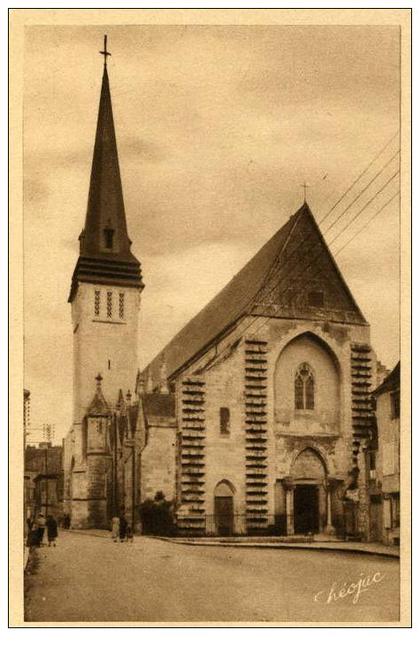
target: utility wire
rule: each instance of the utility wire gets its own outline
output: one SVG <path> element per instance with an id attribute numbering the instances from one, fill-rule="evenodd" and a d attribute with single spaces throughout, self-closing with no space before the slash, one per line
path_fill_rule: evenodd
<path id="1" fill-rule="evenodd" d="M 253 331 L 254 335 L 261 327 L 264 324 L 267 316 L 260 315 L 253 317 L 251 321 L 246 325 L 244 329 L 240 331 L 240 338 L 245 333 L 260 319 L 262 319 L 262 324 Z M 352 221 L 355 221 L 365 209 L 387 186 L 393 178 L 397 175 L 399 171 L 397 171 L 375 194 L 371 200 L 359 211 Z M 301 273 L 293 277 L 294 281 L 303 276 L 307 269 L 312 268 L 316 261 L 325 254 L 323 248 L 322 251 L 317 257 L 311 259 L 311 261 L 306 265 Z M 272 287 L 265 295 L 266 296 L 270 295 L 289 275 L 285 274 L 280 280 L 275 282 Z M 395 197 L 400 192 L 398 191 L 377 211 L 371 219 L 374 219 Z M 347 224 L 338 235 L 334 239 L 335 241 L 339 237 L 348 226 Z M 362 231 L 366 227 L 368 223 L 367 223 L 361 227 L 356 235 L 352 239 Z M 283 295 L 287 290 L 287 288 L 279 293 L 279 296 Z M 261 290 L 255 295 L 255 300 L 261 294 Z M 312 277 L 317 277 L 320 271 L 319 271 Z M 300 243 L 297 248 L 301 247 L 303 243 Z M 346 244 L 339 250 L 342 250 L 347 244 Z"/>
<path id="2" fill-rule="evenodd" d="M 397 130 L 393 135 L 380 150 L 371 161 L 365 168 L 356 178 L 349 187 L 333 205 L 320 221 L 319 224 L 326 220 L 330 214 L 336 207 L 342 201 L 355 185 L 366 173 L 370 169 L 374 163 L 381 155 L 388 146 L 396 137 L 400 133 Z"/>
<path id="3" fill-rule="evenodd" d="M 389 160 L 387 163 L 382 166 L 382 167 L 369 182 L 341 213 L 340 216 L 335 219 L 323 232 L 324 235 L 336 224 L 351 207 L 366 191 L 372 184 L 376 179 L 392 162 L 399 154 L 400 150 L 398 150 Z"/>
<path id="4" fill-rule="evenodd" d="M 400 173 L 398 169 L 387 181 L 380 190 L 376 192 L 370 200 L 360 209 L 356 215 L 352 217 L 349 221 L 343 228 L 334 238 L 329 241 L 329 244 L 331 244 L 353 223 L 357 218 L 372 202 L 382 190 L 386 188 L 393 179 Z"/>
<path id="5" fill-rule="evenodd" d="M 254 335 L 260 330 L 265 323 L 267 316 L 258 315 L 252 319 L 252 320 L 245 329 L 241 332 L 240 337 L 242 337 L 245 332 L 249 330 L 253 323 L 259 319 L 263 319 L 261 323 L 253 332 Z M 385 208 L 399 193 L 399 191 L 393 195 L 391 199 L 390 199 L 377 211 L 375 213 L 371 219 L 363 226 L 359 229 L 357 233 L 354 235 L 352 239 L 359 235 L 364 228 L 381 212 L 385 209 Z M 336 255 L 344 249 L 351 240 L 350 240 L 334 255 Z M 316 276 L 319 274 L 315 274 L 315 278 Z"/>
<path id="6" fill-rule="evenodd" d="M 361 232 L 365 228 L 386 208 L 391 201 L 400 194 L 399 190 L 377 211 L 376 211 L 372 217 L 368 219 L 366 223 L 358 230 L 356 232 L 352 237 L 348 239 L 344 245 L 337 250 L 334 254 L 336 256 L 343 251 L 343 249 L 347 247 Z"/>

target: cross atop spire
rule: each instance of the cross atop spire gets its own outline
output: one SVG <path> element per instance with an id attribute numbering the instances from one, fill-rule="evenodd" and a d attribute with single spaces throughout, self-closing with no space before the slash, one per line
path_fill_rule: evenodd
<path id="1" fill-rule="evenodd" d="M 301 185 L 303 189 L 304 193 L 304 203 L 306 203 L 307 192 L 307 188 L 311 187 L 304 181 L 305 182 Z"/>
<path id="2" fill-rule="evenodd" d="M 104 49 L 101 51 L 99 53 L 104 56 L 104 66 L 106 69 L 107 65 L 107 57 L 110 56 L 111 56 L 111 54 L 107 49 L 107 35 L 104 35 Z"/>

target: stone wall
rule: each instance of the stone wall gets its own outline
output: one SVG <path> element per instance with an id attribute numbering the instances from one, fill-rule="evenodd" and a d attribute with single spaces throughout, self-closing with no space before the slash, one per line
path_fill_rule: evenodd
<path id="1" fill-rule="evenodd" d="M 333 522 L 342 530 L 344 525 L 342 500 L 348 478 L 355 461 L 360 442 L 355 444 L 355 429 L 353 415 L 353 385 L 352 358 L 355 346 L 369 346 L 369 326 L 316 321 L 295 321 L 269 318 L 258 325 L 258 333 L 241 335 L 241 329 L 247 330 L 250 320 L 244 323 L 176 379 L 177 421 L 179 429 L 179 446 L 177 452 L 177 501 L 180 523 L 187 532 L 195 527 L 207 533 L 214 529 L 214 490 L 219 482 L 227 481 L 234 490 L 235 533 L 254 532 L 258 524 L 262 529 L 275 522 L 285 524 L 285 491 L 281 482 L 291 476 L 291 467 L 298 454 L 307 448 L 315 450 L 325 465 L 325 477 L 330 491 Z M 304 414 L 295 410 L 293 394 L 294 370 L 305 359 L 315 367 L 317 408 Z M 190 416 L 182 404 L 186 399 L 185 384 L 194 380 L 200 383 L 200 413 L 195 415 L 197 428 L 188 430 Z M 187 455 L 191 432 L 201 433 L 196 453 L 200 458 Z M 196 481 L 193 497 L 185 495 L 187 465 Z M 221 431 L 220 408 L 228 408 L 230 415 L 229 433 Z"/>
<path id="2" fill-rule="evenodd" d="M 175 420 L 169 423 L 166 421 L 156 419 L 147 429 L 147 442 L 141 454 L 140 476 L 141 496 L 141 501 L 154 498 L 156 492 L 162 491 L 168 501 L 173 500 L 175 496 L 175 453 L 176 433 Z"/>

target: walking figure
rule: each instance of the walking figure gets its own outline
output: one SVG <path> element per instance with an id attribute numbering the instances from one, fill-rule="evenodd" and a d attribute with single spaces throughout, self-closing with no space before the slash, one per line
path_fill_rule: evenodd
<path id="1" fill-rule="evenodd" d="M 52 515 L 48 515 L 46 522 L 47 530 L 48 546 L 50 547 L 52 543 L 55 548 L 56 545 L 56 539 L 58 535 L 58 527 L 56 519 Z"/>
<path id="2" fill-rule="evenodd" d="M 112 538 L 114 542 L 117 542 L 119 537 L 120 531 L 120 520 L 118 516 L 114 516 L 112 519 Z"/>
<path id="3" fill-rule="evenodd" d="M 127 543 L 128 542 L 133 543 L 133 533 L 132 528 L 129 524 L 127 527 L 126 534 Z"/>
<path id="4" fill-rule="evenodd" d="M 42 513 L 39 513 L 36 521 L 37 531 L 37 547 L 41 547 L 42 546 L 44 534 L 45 530 L 46 522 L 45 518 Z"/>
<path id="5" fill-rule="evenodd" d="M 121 542 L 125 541 L 127 533 L 127 528 L 128 524 L 124 514 L 121 514 L 119 521 L 119 532 L 120 542 Z"/>

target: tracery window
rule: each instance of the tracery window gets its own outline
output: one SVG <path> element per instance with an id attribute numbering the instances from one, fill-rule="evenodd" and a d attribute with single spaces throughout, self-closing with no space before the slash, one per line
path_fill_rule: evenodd
<path id="1" fill-rule="evenodd" d="M 300 410 L 314 410 L 314 376 L 311 367 L 306 363 L 302 363 L 298 368 L 295 375 L 295 409 Z"/>

